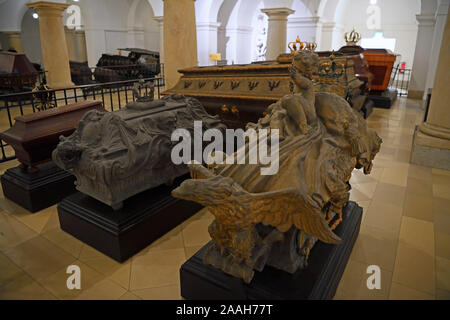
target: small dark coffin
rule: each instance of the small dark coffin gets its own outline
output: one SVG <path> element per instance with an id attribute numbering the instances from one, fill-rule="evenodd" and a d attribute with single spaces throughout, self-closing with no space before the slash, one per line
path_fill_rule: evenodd
<path id="1" fill-rule="evenodd" d="M 177 178 L 172 186 L 163 185 L 142 192 L 125 200 L 123 206 L 120 210 L 115 211 L 109 206 L 80 192 L 76 192 L 62 200 L 58 205 L 58 213 L 61 229 L 119 262 L 125 261 L 133 255 L 137 253 L 194 214 L 203 207 L 195 202 L 182 200 L 171 196 L 171 191 L 190 175 L 184 175 L 183 177 Z"/>
<path id="2" fill-rule="evenodd" d="M 68 136 L 74 131 L 83 115 L 87 112 L 94 109 L 101 111 L 105 111 L 100 101 L 84 101 L 65 106 L 15 118 L 14 126 L 0 134 L 0 138 L 12 146 L 18 159 L 22 166 L 8 169 L 1 177 L 1 182 L 5 197 L 31 212 L 37 212 L 57 203 L 65 197 L 76 191 L 74 183 L 75 177 L 70 173 L 56 166 L 51 159 L 52 152 L 56 147 L 59 141 L 59 135 Z M 33 167 L 30 171 L 28 167 Z"/>
<path id="3" fill-rule="evenodd" d="M 84 101 L 80 102 L 15 118 L 15 124 L 9 129 L 0 134 L 0 138 L 12 146 L 19 161 L 26 166 L 33 166 L 51 160 L 51 156 L 52 152 L 56 147 L 59 141 L 59 135 L 67 136 L 73 133 L 83 115 L 87 112 L 95 109 L 101 111 L 105 111 L 101 101 Z"/>
<path id="4" fill-rule="evenodd" d="M 359 232 L 363 210 L 354 202 L 350 201 L 343 210 L 343 220 L 334 232 L 341 237 L 342 241 L 339 245 L 334 245 L 317 242 L 311 251 L 307 268 L 299 270 L 293 274 L 266 266 L 262 272 L 256 272 L 252 282 L 246 285 L 241 279 L 235 278 L 209 265 L 203 264 L 202 259 L 206 245 L 187 261 L 182 266 L 180 270 L 181 294 L 185 299 L 238 300 L 265 300 L 332 299 L 334 296 Z"/>

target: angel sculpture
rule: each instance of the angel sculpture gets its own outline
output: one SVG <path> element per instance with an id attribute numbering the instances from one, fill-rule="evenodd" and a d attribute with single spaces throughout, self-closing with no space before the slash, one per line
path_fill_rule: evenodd
<path id="1" fill-rule="evenodd" d="M 268 107 L 266 115 L 255 124 L 249 123 L 246 128 L 261 129 L 278 129 L 280 137 L 279 150 L 279 172 L 274 175 L 260 175 L 260 164 L 216 164 L 207 168 L 199 164 L 189 164 L 192 179 L 186 180 L 172 192 L 173 196 L 198 202 L 205 206 L 216 217 L 209 227 L 212 240 L 204 254 L 203 261 L 231 275 L 242 279 L 247 283 L 251 282 L 255 271 L 261 271 L 267 265 L 292 273 L 307 266 L 308 255 L 317 240 L 336 245 L 341 240 L 333 231 L 342 220 L 342 211 L 349 198 L 350 180 L 352 170 L 363 168 L 365 174 L 370 174 L 372 161 L 379 150 L 382 141 L 373 129 L 367 128 L 365 121 L 344 99 L 334 94 L 322 92 L 314 93 L 312 80 L 318 69 L 318 56 L 311 51 L 301 51 L 294 54 L 291 75 L 296 87 L 295 93 L 287 95 Z"/>

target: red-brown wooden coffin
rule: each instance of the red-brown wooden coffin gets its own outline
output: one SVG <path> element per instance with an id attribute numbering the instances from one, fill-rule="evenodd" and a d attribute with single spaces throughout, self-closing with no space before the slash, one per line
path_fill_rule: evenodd
<path id="1" fill-rule="evenodd" d="M 0 134 L 0 139 L 11 145 L 15 152 L 17 158 L 23 165 L 32 166 L 51 160 L 51 153 L 56 147 L 59 141 L 59 135 L 67 136 L 73 133 L 83 115 L 90 110 L 94 110 L 105 111 L 101 101 L 83 101 L 76 103 L 31 114 L 17 117 L 13 126 Z"/>

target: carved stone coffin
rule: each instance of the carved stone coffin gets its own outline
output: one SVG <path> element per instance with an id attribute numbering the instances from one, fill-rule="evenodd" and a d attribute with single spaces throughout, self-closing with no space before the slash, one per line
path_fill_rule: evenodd
<path id="1" fill-rule="evenodd" d="M 270 61 L 241 65 L 212 66 L 204 67 L 195 67 L 178 70 L 183 74 L 176 85 L 162 94 L 170 94 L 177 93 L 197 98 L 209 113 L 220 116 L 227 126 L 244 128 L 248 122 L 256 122 L 263 114 L 269 105 L 279 100 L 285 95 L 293 92 L 294 86 L 289 72 L 293 55 L 280 55 L 279 61 Z M 360 111 L 367 95 L 363 90 L 364 82 L 359 80 L 355 75 L 354 57 L 340 56 L 333 59 L 339 70 L 334 73 L 330 70 L 330 75 L 323 71 L 315 80 L 315 92 L 325 91 L 335 93 L 351 102 L 354 101 L 355 109 Z M 325 66 L 332 63 L 328 54 L 324 54 L 320 59 L 320 64 Z"/>
<path id="2" fill-rule="evenodd" d="M 170 95 L 161 100 L 129 103 L 126 107 L 118 111 L 103 113 L 96 111 L 89 112 L 84 116 L 75 132 L 68 139 L 63 138 L 53 153 L 53 159 L 58 166 L 76 175 L 76 189 L 116 209 L 120 209 L 124 200 L 145 190 L 164 184 L 171 184 L 174 179 L 188 172 L 187 168 L 184 164 L 178 165 L 174 164 L 171 159 L 172 146 L 178 142 L 171 142 L 171 133 L 178 128 L 183 128 L 188 130 L 193 137 L 194 120 L 202 121 L 203 130 L 214 128 L 221 130 L 226 129 L 218 118 L 207 114 L 199 102 L 195 99 L 177 95 Z"/>
<path id="3" fill-rule="evenodd" d="M 0 134 L 1 139 L 12 146 L 18 159 L 25 167 L 30 166 L 34 167 L 38 164 L 51 160 L 51 153 L 56 147 L 59 141 L 59 135 L 67 136 L 73 133 L 83 115 L 90 110 L 105 111 L 101 101 L 84 101 L 65 106 L 47 110 L 32 114 L 22 116 L 15 118 L 15 124 L 9 129 Z"/>

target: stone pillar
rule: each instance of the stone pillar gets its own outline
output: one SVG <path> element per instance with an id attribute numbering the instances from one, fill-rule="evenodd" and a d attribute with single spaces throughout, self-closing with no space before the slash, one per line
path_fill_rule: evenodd
<path id="1" fill-rule="evenodd" d="M 266 60 L 275 60 L 281 53 L 285 53 L 287 50 L 287 17 L 295 12 L 294 10 L 287 8 L 271 8 L 267 9 L 262 9 L 260 10 L 268 16 L 268 28 L 267 45 Z"/>
<path id="2" fill-rule="evenodd" d="M 154 16 L 153 19 L 158 22 L 159 30 L 159 47 L 160 59 L 160 63 L 164 63 L 164 17 L 162 16 Z"/>
<path id="3" fill-rule="evenodd" d="M 444 31 L 448 15 L 449 5 L 450 0 L 441 0 L 440 4 L 436 10 L 434 31 L 433 36 L 432 45 L 428 53 L 429 57 L 428 71 L 427 73 L 426 82 L 423 99 L 426 99 L 426 95 L 429 88 L 433 88 L 434 81 L 436 73 L 437 67 L 437 63 L 441 46 Z"/>
<path id="4" fill-rule="evenodd" d="M 197 48 L 196 25 L 194 0 L 164 0 L 164 20 L 168 23 L 164 23 L 164 54 L 165 72 L 166 88 L 172 88 L 176 83 L 181 75 L 177 71 L 183 68 L 197 66 Z"/>
<path id="5" fill-rule="evenodd" d="M 44 68 L 47 72 L 46 75 L 48 86 L 54 89 L 59 88 L 69 87 L 74 85 L 71 80 L 68 51 L 66 43 L 62 18 L 62 13 L 70 4 L 42 1 L 29 3 L 28 2 L 27 6 L 34 9 L 39 15 L 39 21 L 42 53 Z"/>
<path id="6" fill-rule="evenodd" d="M 221 23 L 213 22 L 198 22 L 197 25 L 197 36 L 200 42 L 200 46 L 198 48 L 198 53 L 199 65 L 202 66 L 210 65 L 214 65 L 215 63 L 209 60 L 209 54 L 218 52 L 217 45 L 217 41 L 218 29 Z"/>
<path id="7" fill-rule="evenodd" d="M 6 49 L 4 50 L 14 49 L 19 53 L 23 53 L 21 38 L 21 32 L 19 31 L 4 31 L 3 33 L 7 35 L 8 41 L 8 47 L 3 49 Z"/>
<path id="8" fill-rule="evenodd" d="M 435 15 L 420 14 L 422 15 L 415 15 L 418 22 L 418 30 L 415 50 L 412 71 L 411 76 L 411 80 L 408 91 L 408 98 L 420 99 L 424 96 L 425 84 L 427 76 L 430 55 L 430 51 L 432 46 L 433 36 L 435 21 Z"/>
<path id="9" fill-rule="evenodd" d="M 414 136 L 413 147 L 411 154 L 411 163 L 427 166 L 450 170 L 450 114 L 449 110 L 450 92 L 448 85 L 450 81 L 450 77 L 449 73 L 450 67 L 450 32 L 450 21 L 447 20 L 442 41 L 434 84 L 426 122 L 419 125 Z"/>

